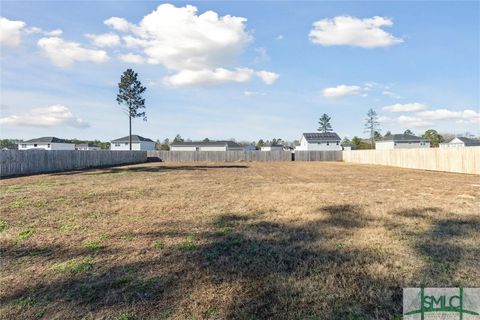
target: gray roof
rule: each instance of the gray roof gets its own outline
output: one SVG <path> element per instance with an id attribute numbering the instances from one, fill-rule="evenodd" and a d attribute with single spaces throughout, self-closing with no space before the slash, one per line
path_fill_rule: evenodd
<path id="1" fill-rule="evenodd" d="M 341 139 L 338 135 L 337 133 L 333 132 L 321 133 L 323 132 L 317 132 L 315 133 L 303 133 L 303 135 L 307 141 L 307 142 L 312 143 L 320 142 L 333 141 L 341 141 Z"/>
<path id="2" fill-rule="evenodd" d="M 64 139 L 60 139 L 55 137 L 41 137 L 39 138 L 33 139 L 22 142 L 18 142 L 21 143 L 67 143 Z"/>
<path id="3" fill-rule="evenodd" d="M 170 145 L 173 146 L 210 146 L 214 147 L 215 146 L 219 146 L 224 147 L 222 146 L 227 146 L 230 148 L 239 148 L 243 147 L 239 144 L 233 141 L 228 141 L 220 140 L 218 141 L 207 141 L 209 142 L 201 141 L 196 141 L 178 142 L 174 142 Z"/>
<path id="4" fill-rule="evenodd" d="M 383 137 L 382 141 L 424 141 L 428 141 L 428 140 L 417 136 L 406 134 L 392 134 L 392 135 L 384 137 Z"/>
<path id="5" fill-rule="evenodd" d="M 457 139 L 461 140 L 465 145 L 466 146 L 480 146 L 480 141 L 473 139 L 465 137 L 457 137 Z M 454 138 L 448 143 L 450 143 L 456 138 Z"/>
<path id="6" fill-rule="evenodd" d="M 132 143 L 147 142 L 154 142 L 154 141 L 148 138 L 143 137 L 138 135 L 132 135 Z M 121 138 L 110 141 L 112 142 L 129 142 L 129 136 L 126 136 Z"/>

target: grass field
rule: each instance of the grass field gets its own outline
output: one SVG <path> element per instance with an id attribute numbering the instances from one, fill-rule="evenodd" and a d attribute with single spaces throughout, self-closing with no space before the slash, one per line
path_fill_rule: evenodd
<path id="1" fill-rule="evenodd" d="M 5 319 L 389 319 L 401 319 L 402 287 L 444 287 L 453 286 L 480 287 L 480 180 L 477 176 L 329 162 L 282 162 L 276 163 L 199 164 L 188 165 L 153 163 L 102 170 L 62 173 L 1 180 L 0 253 L 0 318 Z"/>

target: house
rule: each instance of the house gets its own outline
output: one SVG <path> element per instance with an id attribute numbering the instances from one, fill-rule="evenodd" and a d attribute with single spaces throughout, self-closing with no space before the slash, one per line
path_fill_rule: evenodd
<path id="1" fill-rule="evenodd" d="M 439 146 L 441 148 L 448 148 L 463 147 L 467 147 L 480 146 L 480 141 L 464 137 L 457 137 L 446 143 L 440 143 Z"/>
<path id="2" fill-rule="evenodd" d="M 354 149 L 353 146 L 354 145 L 348 144 L 341 144 L 343 151 L 350 151 Z"/>
<path id="3" fill-rule="evenodd" d="M 101 148 L 96 146 L 92 144 L 78 144 L 76 145 L 75 146 L 75 150 L 89 151 L 90 150 L 101 150 Z"/>
<path id="4" fill-rule="evenodd" d="M 382 150 L 404 149 L 409 148 L 430 148 L 430 142 L 426 139 L 412 135 L 406 134 L 393 134 L 383 138 L 382 140 L 375 142 L 375 149 Z"/>
<path id="5" fill-rule="evenodd" d="M 18 146 L 18 150 L 29 150 L 33 149 L 46 150 L 75 150 L 75 143 L 69 143 L 65 140 L 54 137 L 42 137 L 40 138 L 33 139 L 26 141 L 20 142 Z"/>
<path id="6" fill-rule="evenodd" d="M 155 150 L 155 144 L 156 144 L 153 140 L 137 135 L 131 135 L 132 142 L 132 146 L 131 150 L 138 151 Z M 129 144 L 129 136 L 128 136 L 113 140 L 111 142 L 110 150 L 117 151 L 130 151 Z"/>
<path id="7" fill-rule="evenodd" d="M 221 140 L 219 141 L 197 141 L 177 142 L 173 142 L 170 146 L 170 151 L 243 151 L 246 149 L 239 144 L 233 141 L 227 141 Z"/>
<path id="8" fill-rule="evenodd" d="M 300 146 L 296 146 L 295 149 L 297 151 L 341 151 L 342 147 L 340 144 L 341 140 L 337 133 L 333 132 L 321 133 L 323 132 L 316 132 L 314 133 L 303 133 L 300 142 Z"/>
<path id="9" fill-rule="evenodd" d="M 284 146 L 283 145 L 271 144 L 269 145 L 263 146 L 261 147 L 261 151 L 280 151 L 284 150 Z"/>

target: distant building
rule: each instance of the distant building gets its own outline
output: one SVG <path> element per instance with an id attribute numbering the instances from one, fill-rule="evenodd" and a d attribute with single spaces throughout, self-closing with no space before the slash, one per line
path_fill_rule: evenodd
<path id="1" fill-rule="evenodd" d="M 441 148 L 448 148 L 469 147 L 480 146 L 480 141 L 464 137 L 458 137 L 454 138 L 450 141 L 446 143 L 440 143 L 439 146 Z"/>
<path id="2" fill-rule="evenodd" d="M 75 144 L 75 149 L 78 150 L 86 151 L 91 150 L 101 150 L 101 148 L 96 146 L 92 144 L 77 144 L 76 146 Z"/>
<path id="3" fill-rule="evenodd" d="M 18 150 L 29 150 L 33 149 L 46 150 L 75 150 L 75 144 L 66 142 L 66 140 L 53 137 L 43 137 L 39 138 L 33 139 L 26 141 L 20 142 L 18 146 Z"/>
<path id="4" fill-rule="evenodd" d="M 266 145 L 261 147 L 261 151 L 280 151 L 284 150 L 284 146 L 282 145 L 273 144 L 269 145 Z"/>
<path id="5" fill-rule="evenodd" d="M 409 148 L 430 148 L 430 142 L 426 139 L 412 135 L 406 134 L 393 134 L 386 137 L 379 141 L 375 141 L 375 149 L 380 150 L 406 149 Z"/>
<path id="6" fill-rule="evenodd" d="M 337 133 L 331 132 L 324 133 L 320 132 L 316 132 L 314 133 L 303 133 L 300 142 L 300 146 L 296 146 L 295 149 L 297 151 L 341 151 L 342 147 L 340 144 L 341 140 Z"/>
<path id="7" fill-rule="evenodd" d="M 354 149 L 353 146 L 354 145 L 348 144 L 342 144 L 341 147 L 342 145 L 342 150 L 345 151 L 350 151 Z"/>
<path id="8" fill-rule="evenodd" d="M 156 144 L 153 140 L 137 135 L 132 135 L 132 146 L 131 151 L 138 151 L 155 150 L 155 144 Z M 114 151 L 126 151 L 130 150 L 129 145 L 129 135 L 118 139 L 112 140 L 110 149 Z"/>
<path id="9" fill-rule="evenodd" d="M 222 141 L 199 141 L 177 142 L 173 142 L 170 146 L 170 151 L 244 151 L 245 149 L 243 146 L 233 141 L 226 141 L 220 140 Z"/>

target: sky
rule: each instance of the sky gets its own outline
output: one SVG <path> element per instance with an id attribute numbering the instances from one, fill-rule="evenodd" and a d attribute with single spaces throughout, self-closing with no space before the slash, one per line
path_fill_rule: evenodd
<path id="1" fill-rule="evenodd" d="M 216 1 L 212 2 L 96 1 L 2 1 L 0 15 L 1 74 L 0 91 L 0 138 L 29 139 L 42 136 L 69 138 L 110 140 L 128 135 L 128 119 L 116 101 L 120 76 L 128 68 L 134 69 L 147 89 L 145 93 L 147 121 L 133 119 L 133 133 L 153 139 L 173 138 L 177 134 L 190 139 L 235 139 L 239 141 L 279 138 L 287 140 L 299 139 L 303 132 L 314 132 L 318 126 L 318 119 L 324 112 L 330 116 L 333 129 L 342 137 L 365 136 L 363 122 L 370 107 L 379 115 L 381 132 L 401 133 L 408 128 L 418 135 L 431 128 L 443 133 L 480 133 L 480 2 L 298 2 L 276 1 L 254 2 Z"/>

